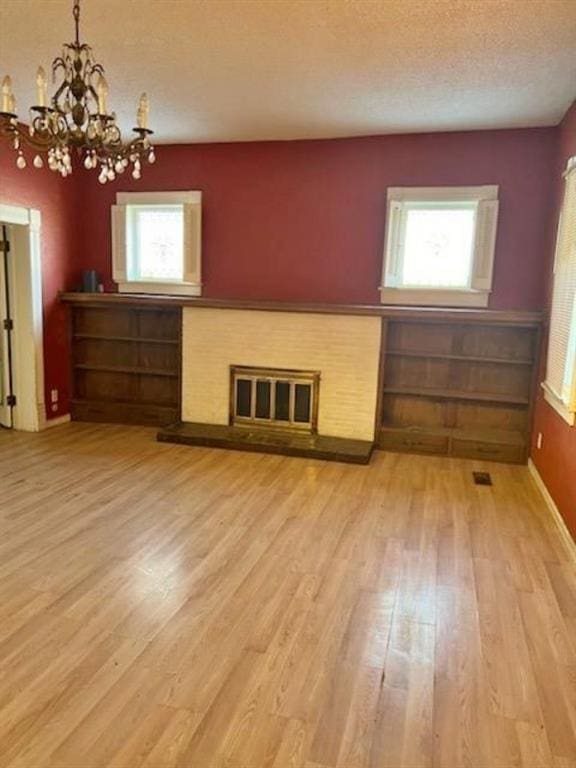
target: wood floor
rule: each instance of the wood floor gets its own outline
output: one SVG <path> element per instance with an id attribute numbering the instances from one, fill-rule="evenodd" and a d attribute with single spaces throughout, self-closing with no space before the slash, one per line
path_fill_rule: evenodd
<path id="1" fill-rule="evenodd" d="M 525 468 L 458 460 L 376 453 L 369 468 L 156 443 L 149 429 L 73 424 L 35 435 L 0 432 L 0 765 L 4 768 L 88 768 L 102 766 L 161 768 L 424 768 L 576 767 L 576 569 Z M 485 468 L 492 472 L 494 487 L 473 486 L 470 471 Z"/>

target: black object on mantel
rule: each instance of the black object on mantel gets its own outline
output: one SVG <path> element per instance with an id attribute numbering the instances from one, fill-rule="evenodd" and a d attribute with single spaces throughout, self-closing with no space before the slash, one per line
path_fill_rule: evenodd
<path id="1" fill-rule="evenodd" d="M 98 273 L 94 270 L 87 270 L 82 273 L 82 292 L 87 293 L 94 293 L 98 292 L 99 280 Z"/>

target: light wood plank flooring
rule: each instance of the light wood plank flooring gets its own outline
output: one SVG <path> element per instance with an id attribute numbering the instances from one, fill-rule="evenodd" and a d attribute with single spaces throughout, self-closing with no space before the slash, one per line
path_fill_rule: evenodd
<path id="1" fill-rule="evenodd" d="M 5 768 L 140 768 L 428 768 L 576 767 L 576 568 L 525 468 L 457 460 L 376 453 L 369 468 L 155 443 L 150 429 L 73 424 L 35 435 L 0 432 L 0 764 Z M 472 485 L 471 470 L 485 468 L 493 473 L 493 488 Z"/>

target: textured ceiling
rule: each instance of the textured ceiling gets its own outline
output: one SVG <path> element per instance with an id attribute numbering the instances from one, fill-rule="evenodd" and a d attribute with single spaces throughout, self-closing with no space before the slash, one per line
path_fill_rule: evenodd
<path id="1" fill-rule="evenodd" d="M 104 65 L 111 90 L 109 102 L 125 129 L 133 126 L 137 95 L 145 89 L 151 97 L 151 121 L 158 143 L 346 136 L 386 133 L 549 125 L 557 123 L 576 96 L 576 0 L 139 0 L 83 0 L 81 33 Z M 35 69 L 41 62 L 46 69 L 64 41 L 72 38 L 71 0 L 0 0 L 0 74 L 11 72 L 22 118 L 34 97 Z"/>

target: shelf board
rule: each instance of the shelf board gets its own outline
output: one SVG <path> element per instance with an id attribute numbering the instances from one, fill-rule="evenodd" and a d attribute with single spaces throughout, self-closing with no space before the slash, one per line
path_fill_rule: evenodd
<path id="1" fill-rule="evenodd" d="M 79 370 L 105 372 L 142 375 L 178 378 L 178 372 L 165 369 L 156 369 L 134 366 L 120 366 L 96 364 L 75 364 L 74 367 Z"/>
<path id="2" fill-rule="evenodd" d="M 111 335 L 91 334 L 75 333 L 73 336 L 74 339 L 83 340 L 95 340 L 110 341 L 129 342 L 153 344 L 174 345 L 178 345 L 178 339 L 164 339 L 144 337 L 123 336 Z"/>
<path id="3" fill-rule="evenodd" d="M 527 435 L 520 431 L 484 428 L 460 428 L 417 426 L 401 426 L 385 423 L 381 427 L 382 431 L 396 433 L 400 431 L 407 434 L 416 436 L 423 435 L 450 437 L 463 440 L 470 440 L 501 445 L 525 446 L 527 442 Z"/>
<path id="4" fill-rule="evenodd" d="M 526 397 L 505 394 L 478 392 L 472 392 L 460 390 L 435 389 L 429 388 L 404 387 L 384 387 L 384 394 L 398 395 L 402 395 L 435 399 L 488 402 L 502 404 L 518 405 L 527 406 L 530 398 Z"/>
<path id="5" fill-rule="evenodd" d="M 82 405 L 103 407 L 108 406 L 126 406 L 135 407 L 139 406 L 146 407 L 156 407 L 160 409 L 179 409 L 178 401 L 158 403 L 157 401 L 143 400 L 130 400 L 126 398 L 77 398 L 72 398 L 71 403 L 74 405 Z"/>
<path id="6" fill-rule="evenodd" d="M 437 353 L 421 351 L 397 350 L 387 350 L 386 354 L 391 356 L 426 359 L 450 360 L 468 362 L 473 362 L 497 364 L 509 365 L 532 366 L 534 362 L 533 360 L 522 360 L 506 359 L 495 357 L 475 356 L 461 355 L 445 353 Z"/>

